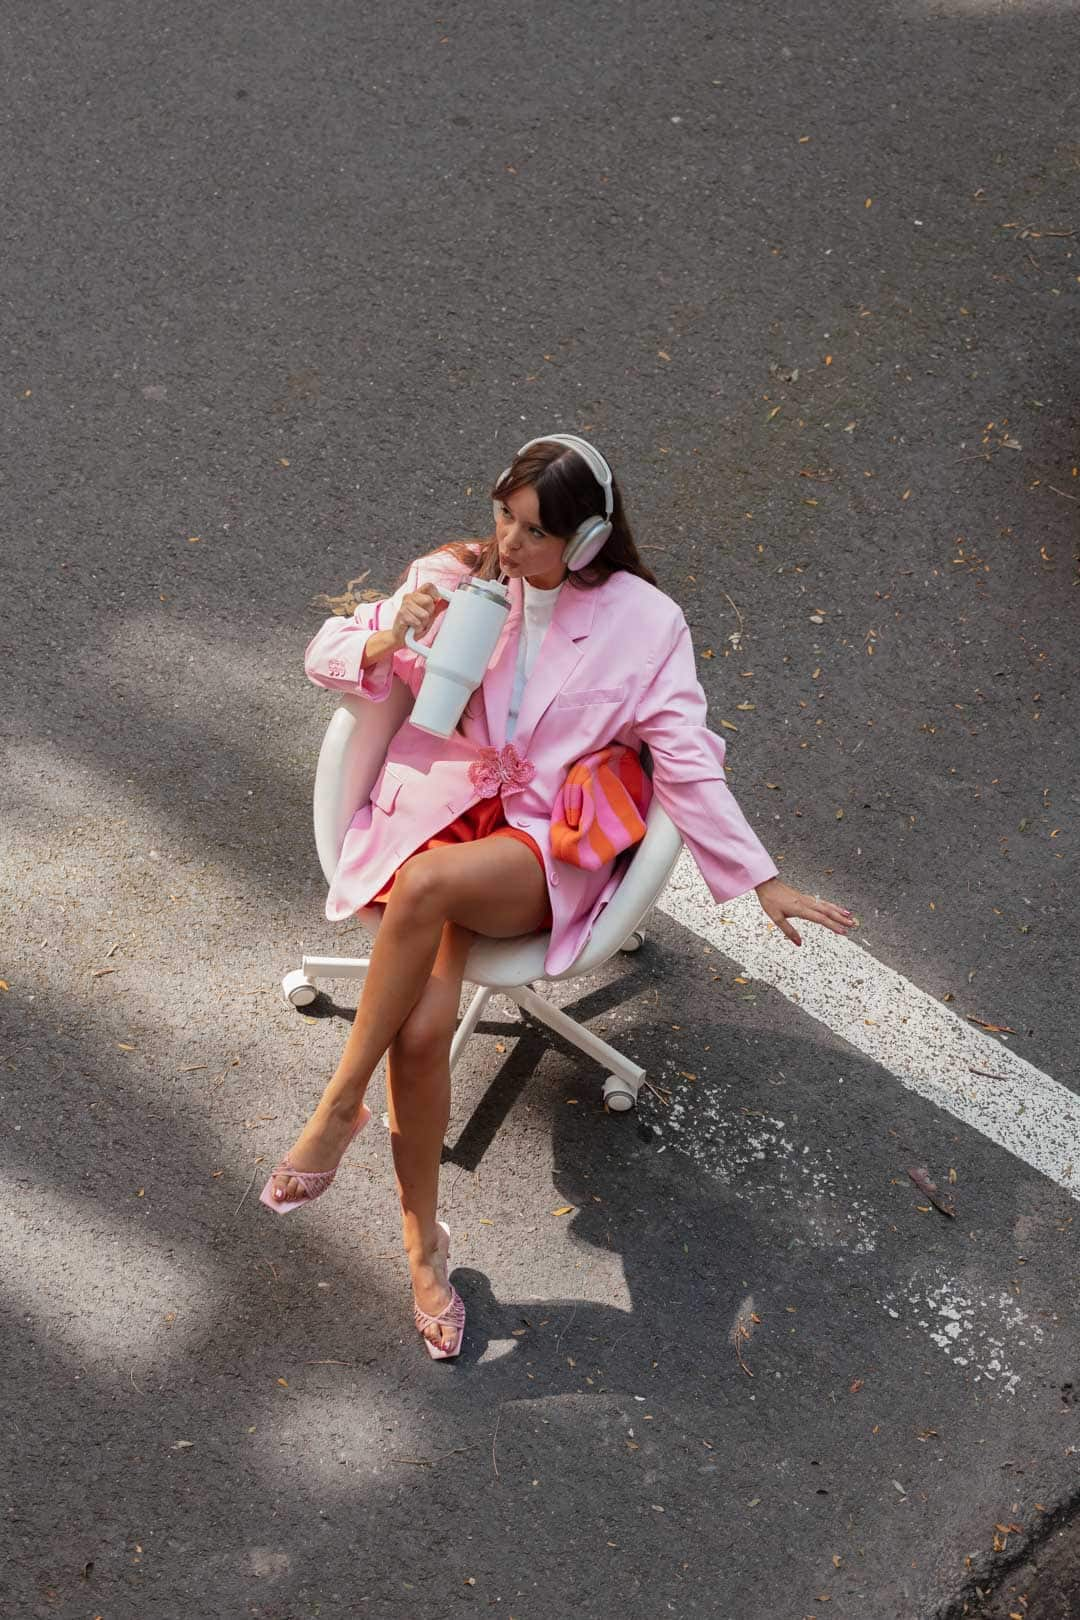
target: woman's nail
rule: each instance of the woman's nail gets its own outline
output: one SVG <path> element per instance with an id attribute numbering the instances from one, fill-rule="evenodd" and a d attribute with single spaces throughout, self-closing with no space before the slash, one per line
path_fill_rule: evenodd
<path id="1" fill-rule="evenodd" d="M 283 1189 L 277 1188 L 275 1191 L 275 1197 L 280 1200 L 283 1196 Z"/>

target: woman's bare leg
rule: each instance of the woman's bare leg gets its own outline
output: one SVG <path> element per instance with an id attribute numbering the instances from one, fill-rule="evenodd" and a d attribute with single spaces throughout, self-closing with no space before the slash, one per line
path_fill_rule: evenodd
<path id="1" fill-rule="evenodd" d="M 403 1221 L 403 1236 L 416 1304 L 429 1315 L 436 1316 L 450 1303 L 446 1241 L 436 1224 L 440 1159 L 449 1115 L 450 1097 L 449 1053 L 457 1018 L 465 965 L 474 934 L 449 923 L 443 931 L 439 950 L 427 985 L 388 1050 L 388 1097 L 392 1148 Z M 432 1327 L 427 1335 L 443 1347 L 438 1328 Z"/>
<path id="2" fill-rule="evenodd" d="M 335 1167 L 348 1143 L 371 1075 L 420 997 L 430 978 L 447 922 L 493 938 L 508 938 L 538 930 L 547 907 L 546 881 L 534 854 L 516 839 L 492 836 L 475 842 L 427 851 L 408 860 L 399 872 L 378 931 L 354 1022 L 338 1065 L 314 1113 L 290 1153 L 290 1162 L 300 1170 L 327 1170 Z M 275 1180 L 275 1195 L 290 1199 L 306 1196 L 294 1178 L 283 1175 Z"/>

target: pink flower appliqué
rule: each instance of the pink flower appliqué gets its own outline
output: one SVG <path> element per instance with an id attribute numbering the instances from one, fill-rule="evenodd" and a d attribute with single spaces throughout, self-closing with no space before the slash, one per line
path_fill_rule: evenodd
<path id="1" fill-rule="evenodd" d="M 469 768 L 469 778 L 477 792 L 484 798 L 489 798 L 498 793 L 519 791 L 535 777 L 535 766 L 527 759 L 521 756 L 512 743 L 507 743 L 501 750 L 494 747 L 482 747 Z"/>

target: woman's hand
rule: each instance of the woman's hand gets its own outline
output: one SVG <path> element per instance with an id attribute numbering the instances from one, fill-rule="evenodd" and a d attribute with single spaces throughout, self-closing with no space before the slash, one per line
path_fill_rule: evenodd
<path id="1" fill-rule="evenodd" d="M 855 919 L 850 911 L 829 902 L 819 901 L 793 888 L 777 876 L 757 886 L 755 891 L 765 913 L 795 945 L 800 946 L 803 941 L 787 919 L 795 917 L 819 924 L 842 936 L 853 926 Z"/>
<path id="2" fill-rule="evenodd" d="M 412 630 L 418 638 L 423 636 L 430 628 L 436 616 L 445 609 L 448 604 L 440 595 L 437 586 L 426 581 L 416 591 L 408 593 L 404 598 L 394 620 L 390 633 L 397 647 L 404 647 L 407 630 Z"/>

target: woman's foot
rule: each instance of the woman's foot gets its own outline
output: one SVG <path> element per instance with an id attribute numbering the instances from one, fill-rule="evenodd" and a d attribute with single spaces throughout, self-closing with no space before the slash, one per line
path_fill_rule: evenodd
<path id="1" fill-rule="evenodd" d="M 321 1102 L 283 1162 L 292 1170 L 322 1173 L 334 1172 L 353 1137 L 371 1116 L 365 1105 Z M 271 1178 L 272 1198 L 282 1203 L 308 1199 L 308 1193 L 301 1181 L 284 1169 L 278 1169 Z"/>
<path id="2" fill-rule="evenodd" d="M 437 1318 L 444 1315 L 450 1310 L 455 1294 L 448 1280 L 448 1260 L 450 1237 L 448 1229 L 440 1223 L 436 1226 L 435 1250 L 408 1257 L 416 1308 L 427 1318 Z M 431 1321 L 416 1324 L 423 1336 L 437 1349 L 444 1352 L 453 1350 L 460 1333 L 451 1321 Z"/>

